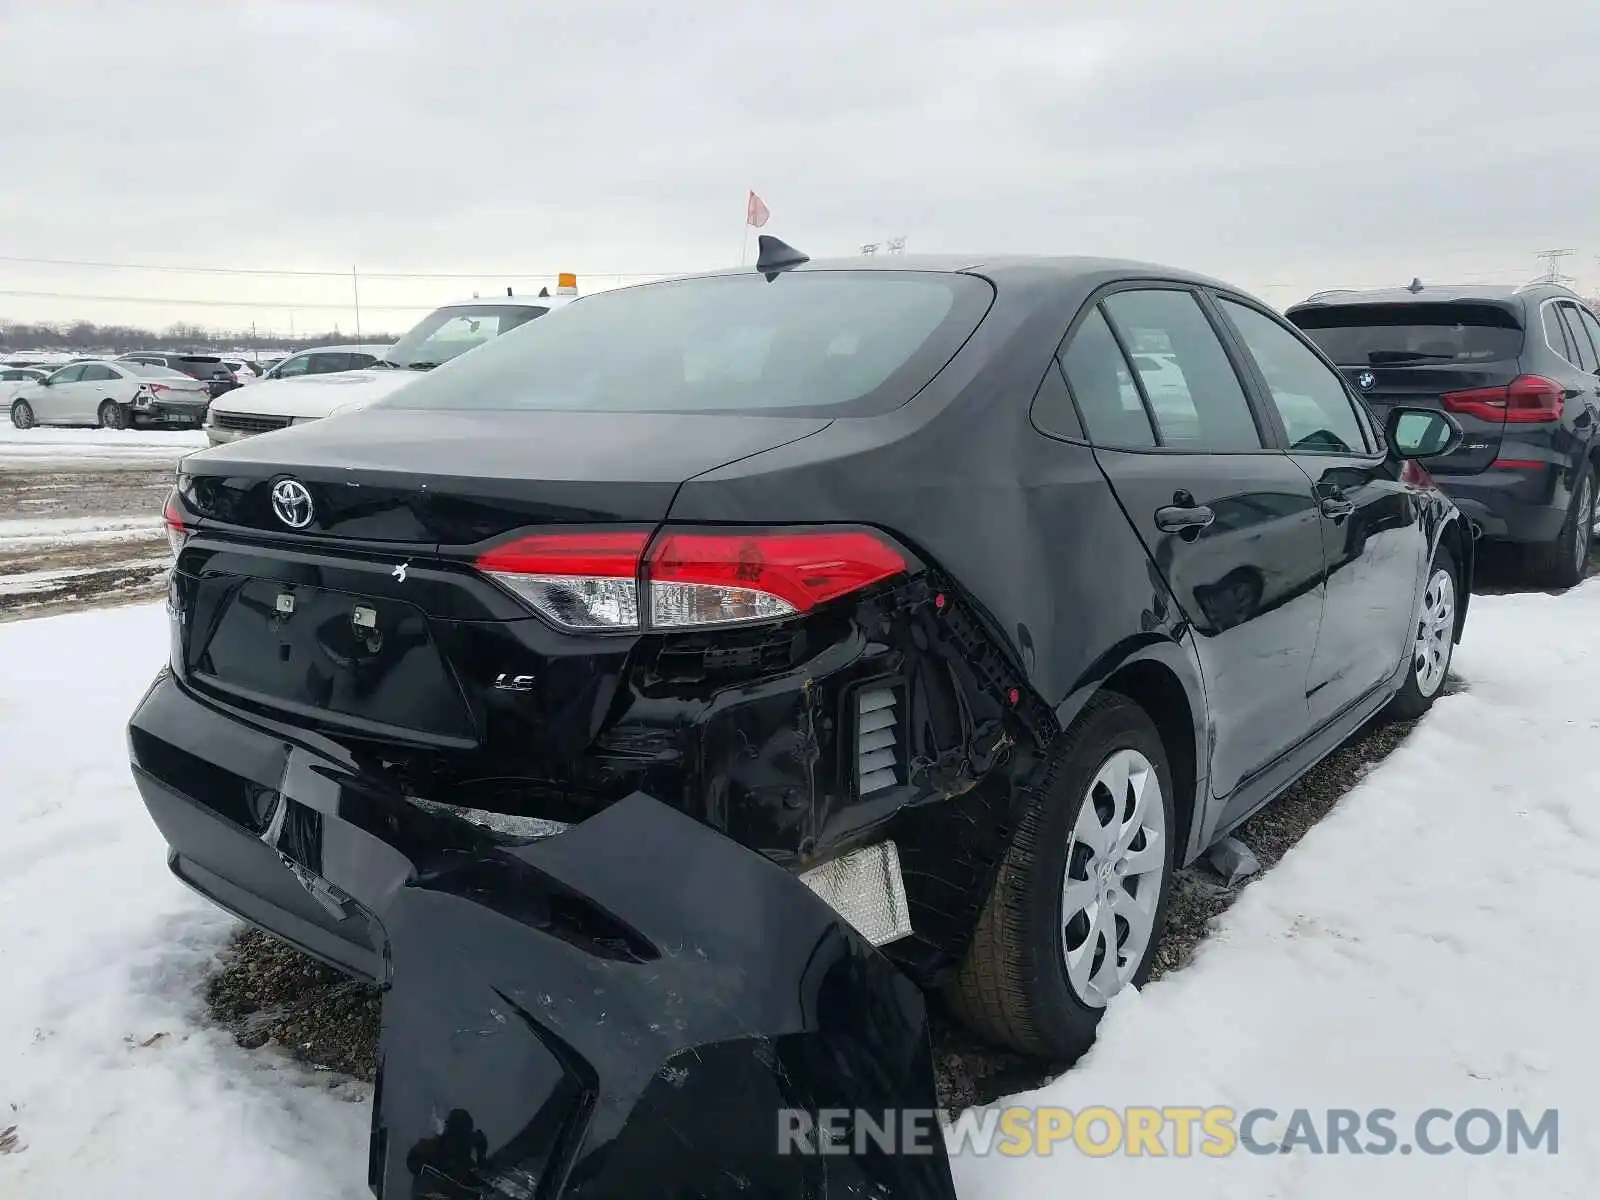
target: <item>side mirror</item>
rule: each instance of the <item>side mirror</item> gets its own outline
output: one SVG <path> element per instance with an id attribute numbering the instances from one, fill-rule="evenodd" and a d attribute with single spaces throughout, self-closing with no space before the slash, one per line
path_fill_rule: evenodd
<path id="1" fill-rule="evenodd" d="M 1412 460 L 1436 457 L 1453 452 L 1460 446 L 1464 436 L 1461 428 L 1454 418 L 1440 410 L 1399 406 L 1390 410 L 1386 420 L 1385 435 L 1392 455 L 1401 460 Z"/>
<path id="2" fill-rule="evenodd" d="M 47 376 L 39 381 L 39 386 L 44 387 L 53 386 L 53 380 L 51 376 Z"/>

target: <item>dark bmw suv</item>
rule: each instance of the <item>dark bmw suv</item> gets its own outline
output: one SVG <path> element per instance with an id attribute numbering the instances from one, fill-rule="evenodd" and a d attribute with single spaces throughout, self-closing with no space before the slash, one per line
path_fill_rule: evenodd
<path id="1" fill-rule="evenodd" d="M 369 408 L 187 456 L 165 517 L 173 542 L 170 663 L 131 716 L 132 770 L 180 878 L 215 901 L 354 974 L 386 984 L 370 1177 L 382 1195 L 574 1196 L 953 1197 L 939 1136 L 934 1155 L 779 1155 L 781 1109 L 912 1109 L 936 1102 L 921 987 L 941 987 L 971 1026 L 1000 1043 L 1055 1058 L 1083 1052 L 1110 997 L 1147 977 L 1175 871 L 1276 796 L 1381 709 L 1416 717 L 1439 696 L 1468 604 L 1474 545 L 1460 513 L 1417 465 L 1460 440 L 1452 414 L 1397 405 L 1378 421 L 1319 352 L 1267 306 L 1224 283 L 1173 269 L 1091 258 L 816 262 L 764 237 L 757 268 L 597 293 L 438 366 Z M 452 1186 L 426 1175 L 451 1138 L 461 1152 Z"/>
<path id="2" fill-rule="evenodd" d="M 1380 291 L 1326 291 L 1290 308 L 1286 315 L 1324 350 L 1379 416 L 1396 404 L 1438 407 L 1458 419 L 1466 434 L 1459 450 L 1428 463 L 1431 474 L 1487 538 L 1521 544 L 1529 572 L 1542 583 L 1570 587 L 1586 575 L 1594 521 L 1600 441 L 1595 438 L 1600 407 L 1600 322 L 1575 292 L 1556 284 L 1536 283 L 1518 287 L 1413 285 Z"/>

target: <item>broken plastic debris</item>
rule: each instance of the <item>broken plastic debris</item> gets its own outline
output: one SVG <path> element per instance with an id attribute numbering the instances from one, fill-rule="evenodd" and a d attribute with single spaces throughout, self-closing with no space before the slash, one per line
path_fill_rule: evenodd
<path id="1" fill-rule="evenodd" d="M 1237 838 L 1227 837 L 1214 845 L 1206 852 L 1205 859 L 1209 866 L 1231 886 L 1261 871 L 1261 863 L 1249 847 Z"/>

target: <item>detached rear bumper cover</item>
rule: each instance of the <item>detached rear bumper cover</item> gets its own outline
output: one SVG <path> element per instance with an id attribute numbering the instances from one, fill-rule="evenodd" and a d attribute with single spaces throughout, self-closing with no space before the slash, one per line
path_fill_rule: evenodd
<path id="1" fill-rule="evenodd" d="M 130 727 L 136 782 L 173 849 L 172 867 L 186 882 L 233 910 L 316 949 L 371 939 L 371 964 L 387 977 L 368 1180 L 377 1196 L 517 1200 L 528 1197 L 955 1197 L 941 1138 L 924 1134 L 921 1154 L 887 1154 L 871 1138 L 823 1156 L 781 1152 L 788 1111 L 932 1109 L 936 1103 L 925 1009 L 917 987 L 796 878 L 765 858 L 639 792 L 554 837 L 518 846 L 471 831 L 437 840 L 422 854 L 415 822 L 448 820 L 394 810 L 344 764 L 236 724 L 230 761 L 260 780 L 282 769 L 271 796 L 238 808 L 195 791 L 249 784 L 212 766 L 199 774 L 175 718 L 206 712 L 163 677 L 142 703 Z M 394 831 L 384 855 L 347 853 L 385 829 Z"/>

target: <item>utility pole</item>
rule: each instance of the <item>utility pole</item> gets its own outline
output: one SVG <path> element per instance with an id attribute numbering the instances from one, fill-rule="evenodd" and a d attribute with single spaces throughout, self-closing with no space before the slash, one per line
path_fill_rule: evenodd
<path id="1" fill-rule="evenodd" d="M 355 314 L 355 331 L 357 344 L 361 341 L 361 317 L 358 274 L 356 265 L 352 265 L 352 279 Z"/>
<path id="2" fill-rule="evenodd" d="M 1572 281 L 1572 277 L 1562 274 L 1559 268 L 1561 261 L 1577 252 L 1572 248 L 1543 250 L 1537 253 L 1536 257 L 1546 262 L 1546 271 L 1540 278 L 1540 282 L 1553 283 L 1567 283 Z"/>
<path id="3" fill-rule="evenodd" d="M 880 248 L 880 243 L 874 242 L 869 242 L 861 245 L 859 249 L 862 256 L 874 255 Z"/>
<path id="4" fill-rule="evenodd" d="M 898 235 L 887 240 L 886 248 L 887 253 L 892 254 L 904 254 L 907 239 L 905 235 Z"/>

